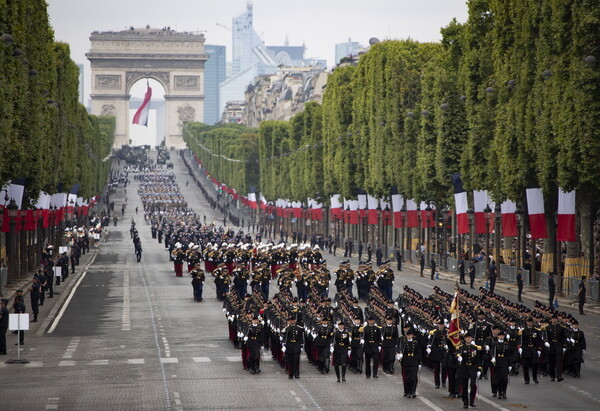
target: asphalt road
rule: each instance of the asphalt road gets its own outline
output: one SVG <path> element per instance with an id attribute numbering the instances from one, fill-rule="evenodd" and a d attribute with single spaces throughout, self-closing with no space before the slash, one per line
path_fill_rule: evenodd
<path id="1" fill-rule="evenodd" d="M 240 354 L 227 339 L 227 325 L 219 303 L 214 297 L 214 287 L 210 280 L 206 282 L 203 303 L 193 302 L 190 277 L 176 278 L 163 245 L 151 239 L 149 226 L 144 222 L 142 214 L 135 215 L 135 207 L 142 208 L 137 192 L 137 183 L 133 182 L 127 189 L 127 211 L 117 227 L 109 227 L 110 235 L 76 285 L 72 294 L 61 293 L 54 321 L 48 321 L 45 329 L 27 334 L 22 356 L 32 362 L 26 365 L 0 363 L 0 410 L 170 410 L 223 409 L 375 409 L 440 410 L 463 409 L 461 400 L 445 398 L 445 390 L 434 390 L 432 373 L 422 369 L 416 399 L 403 398 L 400 373 L 390 376 L 380 373 L 380 378 L 366 380 L 364 375 L 347 374 L 347 383 L 336 384 L 335 374 L 322 375 L 302 358 L 300 380 L 288 380 L 284 372 L 265 352 L 261 375 L 251 375 L 242 370 Z M 599 366 L 600 326 L 597 315 L 580 317 L 581 327 L 587 334 L 588 351 L 581 379 L 566 378 L 562 383 L 553 383 L 543 377 L 540 384 L 524 385 L 521 376 L 511 378 L 507 400 L 492 399 L 489 381 L 481 380 L 477 408 L 485 410 L 527 409 L 538 410 L 592 410 L 600 407 L 597 384 L 600 379 Z M 223 220 L 210 209 L 202 194 L 192 183 L 186 188 L 187 171 L 179 157 L 171 153 L 181 190 L 191 207 L 217 222 Z M 429 295 L 434 284 L 450 292 L 455 282 L 442 280 L 433 282 L 408 267 L 396 276 L 394 297 L 406 283 L 424 295 Z M 144 251 L 142 262 L 136 263 L 129 231 L 131 217 L 136 220 Z M 9 334 L 9 358 L 16 356 L 15 335 Z M 119 209 L 125 196 L 122 186 L 115 197 L 115 209 Z M 324 253 L 332 269 L 341 259 Z"/>

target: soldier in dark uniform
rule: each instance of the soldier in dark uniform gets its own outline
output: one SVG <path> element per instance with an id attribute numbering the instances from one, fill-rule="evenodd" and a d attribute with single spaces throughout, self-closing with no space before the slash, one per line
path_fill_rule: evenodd
<path id="1" fill-rule="evenodd" d="M 499 331 L 498 336 L 491 349 L 492 377 L 492 395 L 500 399 L 507 399 L 506 394 L 508 383 L 508 377 L 512 367 L 510 360 L 512 356 L 512 349 L 509 343 L 505 339 L 506 335 L 504 331 Z"/>
<path id="2" fill-rule="evenodd" d="M 362 373 L 363 353 L 364 333 L 360 331 L 362 327 L 362 320 L 355 316 L 353 319 L 353 324 L 350 331 L 351 333 L 351 341 L 350 368 L 352 372 L 358 373 Z M 362 315 L 362 309 L 361 312 Z"/>
<path id="3" fill-rule="evenodd" d="M 529 371 L 530 367 L 533 375 L 533 382 L 539 384 L 537 377 L 539 362 L 539 358 L 542 353 L 542 332 L 533 326 L 533 318 L 528 317 L 525 323 L 525 327 L 519 333 L 519 341 L 518 350 L 523 366 L 523 377 L 525 380 L 525 384 L 529 384 Z"/>
<path id="4" fill-rule="evenodd" d="M 440 319 L 437 323 L 437 328 L 429 332 L 427 347 L 426 352 L 430 357 L 434 374 L 435 389 L 440 389 L 440 380 L 443 387 L 447 386 L 446 385 L 447 372 L 446 365 L 446 357 L 448 348 L 447 343 L 447 331 L 443 321 Z"/>
<path id="5" fill-rule="evenodd" d="M 517 276 L 516 281 L 517 279 L 518 293 L 518 302 L 523 302 L 522 297 L 523 288 L 524 284 L 522 272 L 523 271 L 519 268 L 517 272 Z"/>
<path id="6" fill-rule="evenodd" d="M 379 362 L 379 353 L 381 349 L 381 345 L 382 337 L 381 328 L 375 324 L 375 317 L 371 315 L 368 319 L 368 325 L 361 328 L 359 331 L 364 333 L 364 346 L 363 346 L 365 362 L 365 372 L 366 378 L 370 378 L 372 374 L 374 378 L 378 378 L 377 373 Z M 373 361 L 373 365 L 371 369 L 371 361 Z"/>
<path id="7" fill-rule="evenodd" d="M 580 378 L 581 366 L 583 359 L 583 354 L 586 350 L 586 342 L 584 334 L 579 328 L 579 324 L 577 320 L 573 320 L 571 325 L 572 329 L 569 338 L 569 347 L 567 353 L 567 362 L 571 376 L 575 378 Z"/>
<path id="8" fill-rule="evenodd" d="M 260 363 L 261 349 L 263 338 L 263 326 L 259 323 L 259 319 L 256 315 L 252 319 L 252 323 L 247 332 L 247 336 L 248 358 L 249 370 L 251 374 L 256 374 L 261 372 L 260 367 Z"/>
<path id="9" fill-rule="evenodd" d="M 287 321 L 288 321 L 287 327 L 282 330 L 282 341 L 283 345 L 282 350 L 285 354 L 289 367 L 289 379 L 295 378 L 299 378 L 299 370 L 300 356 L 304 342 L 303 329 L 296 325 L 296 320 L 293 316 L 289 316 Z"/>
<path id="10" fill-rule="evenodd" d="M 334 331 L 332 341 L 333 363 L 337 378 L 337 382 L 340 382 L 340 366 L 341 368 L 341 380 L 345 382 L 346 369 L 350 352 L 350 333 L 345 328 L 345 322 L 339 321 L 337 330 Z"/>
<path id="11" fill-rule="evenodd" d="M 330 323 L 331 319 L 330 317 L 325 315 L 322 319 L 320 325 L 318 325 L 316 332 L 315 344 L 317 348 L 317 367 L 321 374 L 329 373 L 330 369 L 329 365 L 330 355 L 330 346 L 333 334 L 333 328 Z"/>
<path id="12" fill-rule="evenodd" d="M 448 346 L 448 352 L 446 357 L 447 361 L 446 362 L 448 381 L 448 388 L 449 398 L 459 398 L 460 396 L 459 392 L 460 380 L 458 376 L 458 372 L 459 364 L 457 360 L 456 353 L 457 349 L 451 342 Z"/>
<path id="13" fill-rule="evenodd" d="M 383 372 L 391 374 L 394 374 L 394 358 L 397 351 L 399 336 L 398 326 L 394 322 L 394 317 L 386 317 L 385 324 L 381 331 L 382 335 L 382 352 L 381 359 L 383 367 Z"/>
<path id="14" fill-rule="evenodd" d="M 550 373 L 551 381 L 555 381 L 555 379 L 559 382 L 563 380 L 562 374 L 563 360 L 563 355 L 566 350 L 567 334 L 567 329 L 558 322 L 558 315 L 554 314 L 551 318 L 551 324 L 548 325 L 545 330 L 548 339 L 545 344 L 548 349 L 547 354 L 549 358 Z"/>
<path id="15" fill-rule="evenodd" d="M 418 372 L 421 367 L 422 359 L 421 352 L 422 352 L 420 343 L 414 338 L 414 332 L 411 327 L 406 333 L 405 338 L 400 345 L 397 357 L 402 365 L 402 371 L 404 382 L 405 391 L 404 396 L 408 398 L 416 398 L 416 389 L 418 381 Z"/>
<path id="16" fill-rule="evenodd" d="M 555 281 L 553 272 L 551 272 L 548 278 L 548 283 L 549 303 L 549 307 L 554 307 L 554 300 L 556 289 Z"/>
<path id="17" fill-rule="evenodd" d="M 474 284 L 476 273 L 475 263 L 476 261 L 474 260 L 470 260 L 468 271 L 470 279 L 470 288 L 473 289 L 474 289 Z"/>
<path id="18" fill-rule="evenodd" d="M 491 336 L 491 324 L 485 320 L 485 314 L 483 311 L 479 311 L 477 316 L 478 318 L 476 322 L 472 324 L 469 330 L 477 346 L 484 346 L 487 338 Z M 480 377 L 487 379 L 488 360 L 487 356 L 484 352 L 481 357 L 483 364 L 483 372 Z"/>
<path id="19" fill-rule="evenodd" d="M 578 289 L 578 293 L 579 309 L 580 315 L 585 315 L 584 310 L 584 305 L 586 301 L 586 292 L 587 292 L 585 284 L 586 278 L 586 276 L 582 276 L 582 277 L 579 283 Z"/>
<path id="20" fill-rule="evenodd" d="M 9 300 L 4 298 L 0 300 L 0 355 L 7 355 L 6 337 L 6 333 L 8 329 L 9 319 L 9 313 L 7 307 Z"/>
<path id="21" fill-rule="evenodd" d="M 38 277 L 34 276 L 32 280 L 32 285 L 27 289 L 30 293 L 30 299 L 32 308 L 33 318 L 32 322 L 37 322 L 37 318 L 39 313 L 39 309 L 40 287 Z"/>
<path id="22" fill-rule="evenodd" d="M 194 301 L 199 302 L 203 300 L 202 296 L 203 292 L 203 285 L 205 280 L 205 276 L 204 272 L 200 266 L 201 265 L 197 265 L 190 273 L 192 277 L 192 281 Z"/>
<path id="23" fill-rule="evenodd" d="M 362 308 L 358 305 L 358 301 L 355 297 L 352 300 L 352 307 L 350 307 L 351 314 L 352 318 L 358 318 L 359 320 L 359 324 L 362 324 L 364 321 L 364 316 Z"/>
<path id="24" fill-rule="evenodd" d="M 467 333 L 464 337 L 464 343 L 458 347 L 456 354 L 459 365 L 458 374 L 461 381 L 462 391 L 463 408 L 475 407 L 474 403 L 477 391 L 477 380 L 481 375 L 481 346 L 476 345 L 471 334 Z"/>
<path id="25" fill-rule="evenodd" d="M 22 289 L 18 289 L 13 303 L 13 307 L 14 313 L 21 314 L 26 313 L 26 307 L 24 302 L 23 291 Z M 18 331 L 19 337 L 19 341 L 18 345 L 24 345 L 24 330 Z"/>
<path id="26" fill-rule="evenodd" d="M 515 375 L 515 376 L 519 374 L 519 354 L 517 349 L 519 341 L 519 329 L 516 325 L 516 321 L 514 317 L 510 317 L 508 321 L 508 327 L 506 330 L 506 339 L 509 344 L 511 349 L 511 353 L 510 364 L 512 368 L 509 375 Z"/>
<path id="27" fill-rule="evenodd" d="M 458 266 L 460 277 L 460 284 L 467 284 L 465 280 L 465 263 L 464 258 L 465 257 L 461 256 L 458 262 Z"/>

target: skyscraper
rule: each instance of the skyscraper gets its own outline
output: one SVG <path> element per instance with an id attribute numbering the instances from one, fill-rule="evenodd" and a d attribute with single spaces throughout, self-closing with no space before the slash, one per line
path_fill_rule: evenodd
<path id="1" fill-rule="evenodd" d="M 219 110 L 220 96 L 220 85 L 226 78 L 226 47 L 217 45 L 205 45 L 205 52 L 208 56 L 208 60 L 205 64 L 204 79 L 204 123 L 212 125 L 220 121 L 221 113 Z"/>

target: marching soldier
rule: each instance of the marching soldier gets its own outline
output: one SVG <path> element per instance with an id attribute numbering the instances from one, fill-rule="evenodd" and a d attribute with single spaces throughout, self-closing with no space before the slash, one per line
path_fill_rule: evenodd
<path id="1" fill-rule="evenodd" d="M 357 317 L 354 317 L 352 327 L 350 331 L 351 333 L 351 343 L 350 368 L 352 372 L 358 373 L 362 373 L 363 353 L 364 333 L 361 329 L 362 327 L 362 320 Z M 362 315 L 362 309 L 361 312 Z"/>
<path id="2" fill-rule="evenodd" d="M 437 323 L 437 328 L 429 332 L 427 347 L 426 352 L 430 357 L 432 364 L 434 375 L 435 388 L 440 389 L 440 379 L 443 387 L 447 386 L 446 385 L 447 372 L 446 365 L 446 357 L 448 348 L 447 343 L 447 331 L 445 328 L 445 323 L 440 319 Z"/>
<path id="3" fill-rule="evenodd" d="M 402 371 L 404 382 L 404 396 L 408 398 L 416 398 L 416 389 L 418 381 L 418 372 L 421 368 L 422 359 L 421 354 L 421 345 L 414 337 L 414 331 L 410 328 L 406 334 L 404 339 L 401 344 L 397 357 L 402 365 Z"/>
<path id="4" fill-rule="evenodd" d="M 519 333 L 519 339 L 518 352 L 522 360 L 524 380 L 525 384 L 530 384 L 529 369 L 531 368 L 534 383 L 538 384 L 539 382 L 537 376 L 538 372 L 539 358 L 541 355 L 542 340 L 541 331 L 533 326 L 533 318 L 529 317 L 526 320 L 526 326 Z"/>
<path id="5" fill-rule="evenodd" d="M 569 340 L 569 347 L 567 353 L 567 363 L 569 367 L 570 374 L 575 378 L 580 378 L 581 364 L 583 361 L 583 355 L 586 350 L 586 342 L 584 334 L 579 328 L 579 324 L 577 320 L 573 320 L 571 324 L 572 328 Z"/>
<path id="6" fill-rule="evenodd" d="M 556 380 L 559 382 L 563 381 L 562 372 L 563 355 L 566 350 L 567 331 L 565 327 L 558 323 L 558 315 L 554 314 L 551 318 L 551 323 L 545 329 L 548 340 L 545 343 L 546 348 L 549 361 L 551 382 Z"/>
<path id="7" fill-rule="evenodd" d="M 288 363 L 289 379 L 296 378 L 300 378 L 299 373 L 300 356 L 304 342 L 303 329 L 296 325 L 296 319 L 292 315 L 287 318 L 288 323 L 287 327 L 282 330 L 282 351 L 285 355 Z"/>
<path id="8" fill-rule="evenodd" d="M 477 321 L 470 325 L 469 330 L 474 340 L 476 345 L 480 346 L 484 346 L 487 338 L 491 336 L 491 324 L 485 320 L 485 314 L 483 311 L 479 311 L 477 315 Z M 483 371 L 481 376 L 480 374 L 480 380 L 482 376 L 482 378 L 487 379 L 487 371 L 488 367 L 487 360 L 487 356 L 485 353 L 482 355 L 483 367 Z"/>
<path id="9" fill-rule="evenodd" d="M 261 349 L 263 338 L 263 326 L 259 323 L 259 319 L 256 315 L 252 319 L 251 327 L 247 330 L 248 363 L 250 374 L 256 374 L 261 372 L 260 367 L 260 363 Z"/>
<path id="10" fill-rule="evenodd" d="M 510 364 L 512 368 L 510 374 L 511 375 L 519 375 L 519 355 L 517 349 L 519 337 L 519 327 L 516 326 L 516 321 L 514 317 L 508 319 L 509 325 L 506 331 L 506 339 L 509 344 L 511 349 L 511 353 Z"/>
<path id="11" fill-rule="evenodd" d="M 475 408 L 475 399 L 477 391 L 477 380 L 481 375 L 481 346 L 476 345 L 471 334 L 467 333 L 464 337 L 464 343 L 460 345 L 456 353 L 457 359 L 459 363 L 459 367 L 458 374 L 460 378 L 462 387 L 462 392 L 463 408 L 467 409 L 470 406 Z"/>
<path id="12" fill-rule="evenodd" d="M 330 355 L 330 351 L 329 349 L 333 334 L 333 328 L 330 323 L 331 319 L 329 316 L 323 316 L 321 323 L 317 328 L 316 333 L 315 344 L 317 348 L 317 368 L 321 374 L 329 373 L 330 369 L 329 365 Z"/>
<path id="13" fill-rule="evenodd" d="M 190 273 L 192 277 L 192 283 L 193 289 L 194 301 L 198 302 L 202 302 L 203 286 L 205 280 L 205 276 L 204 272 L 200 266 L 201 265 L 197 265 Z"/>
<path id="14" fill-rule="evenodd" d="M 394 322 L 393 317 L 386 317 L 385 324 L 381 331 L 382 335 L 382 353 L 381 357 L 384 373 L 394 374 L 394 359 L 397 349 L 399 336 L 398 327 Z"/>
<path id="15" fill-rule="evenodd" d="M 341 368 L 341 378 L 344 383 L 346 381 L 345 377 L 349 354 L 350 354 L 350 333 L 345 328 L 345 322 L 339 321 L 337 330 L 333 334 L 331 351 L 333 352 L 333 363 L 337 378 L 337 382 L 340 382 L 340 366 Z"/>
<path id="16" fill-rule="evenodd" d="M 372 374 L 374 378 L 378 378 L 377 373 L 379 362 L 379 353 L 381 349 L 381 343 L 382 337 L 381 328 L 375 324 L 375 317 L 371 315 L 368 319 L 368 325 L 358 330 L 364 334 L 364 338 L 363 347 L 365 363 L 365 372 L 366 378 L 370 378 Z M 371 360 L 373 365 L 371 369 Z"/>
<path id="17" fill-rule="evenodd" d="M 511 363 L 512 353 L 512 349 L 509 343 L 505 339 L 506 335 L 504 331 L 499 331 L 498 334 L 497 339 L 491 348 L 492 379 L 492 396 L 501 399 L 507 399 L 506 394 L 508 383 L 508 378 L 509 374 L 512 369 Z"/>

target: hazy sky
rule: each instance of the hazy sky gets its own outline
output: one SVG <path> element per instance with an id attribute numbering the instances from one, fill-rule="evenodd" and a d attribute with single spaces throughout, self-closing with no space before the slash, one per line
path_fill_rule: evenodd
<path id="1" fill-rule="evenodd" d="M 440 28 L 447 25 L 453 17 L 462 22 L 466 20 L 467 12 L 466 0 L 254 0 L 254 28 L 267 45 L 283 45 L 287 35 L 290 45 L 307 45 L 306 57 L 326 58 L 329 68 L 334 64 L 335 44 L 351 39 L 366 46 L 370 37 L 377 37 L 382 40 L 412 38 L 419 41 L 438 41 L 440 37 Z M 73 61 L 86 64 L 85 94 L 89 94 L 90 73 L 89 64 L 85 56 L 90 47 L 89 36 L 92 31 L 123 30 L 131 26 L 138 27 L 150 26 L 160 28 L 168 26 L 179 31 L 205 31 L 206 44 L 227 45 L 228 62 L 231 58 L 231 33 L 216 23 L 231 27 L 232 18 L 246 10 L 246 0 L 47 0 L 51 22 L 56 40 L 70 43 Z"/>

